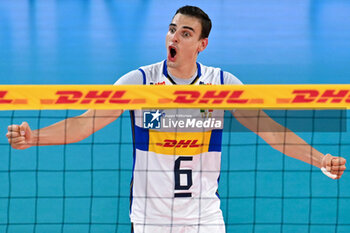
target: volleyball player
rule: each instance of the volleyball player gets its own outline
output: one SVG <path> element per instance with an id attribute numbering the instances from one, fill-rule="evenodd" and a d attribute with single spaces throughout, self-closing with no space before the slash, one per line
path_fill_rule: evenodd
<path id="1" fill-rule="evenodd" d="M 223 110 L 214 110 L 205 114 L 198 109 L 186 110 L 173 110 L 153 111 L 139 110 L 131 112 L 134 141 L 134 162 L 131 195 L 130 218 L 136 233 L 145 232 L 160 233 L 173 232 L 225 233 L 225 227 L 222 214 L 220 208 L 220 200 L 217 193 L 220 171 Z M 166 38 L 167 59 L 158 63 L 142 67 L 123 76 L 117 81 L 115 85 L 130 84 L 139 84 L 143 85 L 160 84 L 170 85 L 181 84 L 195 85 L 204 84 L 242 84 L 235 76 L 218 68 L 208 67 L 197 62 L 197 57 L 200 52 L 204 51 L 208 44 L 208 38 L 211 28 L 211 21 L 205 12 L 196 7 L 186 6 L 179 9 L 172 18 Z M 326 175 L 334 179 L 340 179 L 345 169 L 345 158 L 322 154 L 295 134 L 277 123 L 260 110 L 237 110 L 232 112 L 239 122 L 257 134 L 275 149 L 289 156 L 321 168 Z M 89 110 L 82 115 L 67 119 L 42 129 L 32 131 L 27 123 L 9 126 L 7 136 L 12 147 L 16 149 L 24 149 L 34 145 L 55 145 L 78 142 L 112 122 L 122 114 L 123 110 Z M 198 120 L 211 117 L 219 120 L 222 124 L 217 128 L 213 127 L 205 128 L 201 127 L 195 128 L 184 127 L 150 128 L 144 125 L 144 117 L 146 113 L 151 115 L 154 120 L 167 116 L 174 116 L 173 121 L 178 115 L 191 116 Z"/>

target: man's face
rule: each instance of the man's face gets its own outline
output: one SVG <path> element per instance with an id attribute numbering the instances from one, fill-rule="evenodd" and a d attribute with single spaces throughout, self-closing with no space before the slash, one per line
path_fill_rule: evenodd
<path id="1" fill-rule="evenodd" d="M 189 16 L 181 14 L 176 14 L 173 19 L 169 26 L 168 32 L 166 36 L 167 60 L 168 66 L 174 68 L 178 67 L 182 65 L 187 65 L 195 62 L 197 58 L 197 54 L 205 49 L 208 42 L 207 38 L 203 39 L 199 39 L 201 34 L 202 28 L 201 24 L 199 19 Z"/>

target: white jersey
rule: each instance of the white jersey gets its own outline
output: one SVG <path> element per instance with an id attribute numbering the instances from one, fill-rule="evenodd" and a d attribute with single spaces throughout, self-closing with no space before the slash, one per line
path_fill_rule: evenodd
<path id="1" fill-rule="evenodd" d="M 212 224 L 223 223 L 222 213 L 220 209 L 220 199 L 217 191 L 220 174 L 221 152 L 221 142 L 224 110 L 179 109 L 153 110 L 139 110 L 131 111 L 134 144 L 133 165 L 133 175 L 131 185 L 130 217 L 132 222 L 143 224 L 171 224 L 175 225 Z M 171 85 L 176 84 L 167 72 L 166 60 L 152 65 L 141 67 L 138 71 L 142 73 L 143 85 Z M 224 72 L 218 68 L 208 67 L 197 63 L 197 74 L 191 84 L 195 85 L 204 84 L 224 84 Z M 242 83 L 232 75 L 235 84 Z"/>

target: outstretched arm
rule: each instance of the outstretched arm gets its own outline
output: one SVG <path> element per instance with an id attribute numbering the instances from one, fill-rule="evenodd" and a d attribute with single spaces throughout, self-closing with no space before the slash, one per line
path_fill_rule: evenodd
<path id="1" fill-rule="evenodd" d="M 51 145 L 57 145 L 73 143 L 80 141 L 86 138 L 115 120 L 122 114 L 123 110 L 89 110 L 82 114 L 82 115 L 66 119 L 44 128 L 35 130 L 31 130 L 28 123 L 24 122 L 20 125 L 12 125 L 8 126 L 8 131 L 6 135 L 11 146 L 16 149 L 25 149 L 32 146 Z"/>
<path id="2" fill-rule="evenodd" d="M 265 113 L 261 110 L 236 110 L 233 114 L 240 123 L 258 135 L 272 147 L 288 156 L 292 157 L 313 165 L 319 168 L 325 168 L 324 173 L 331 178 L 335 179 L 339 179 L 342 175 L 344 173 L 346 160 L 341 157 L 337 157 L 327 154 L 326 156 L 311 146 L 293 132 L 278 123 L 272 119 Z"/>

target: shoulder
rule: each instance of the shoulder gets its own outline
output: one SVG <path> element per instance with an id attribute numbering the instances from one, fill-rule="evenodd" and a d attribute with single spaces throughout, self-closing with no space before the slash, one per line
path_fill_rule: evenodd
<path id="1" fill-rule="evenodd" d="M 230 84 L 243 85 L 243 84 L 237 77 L 230 73 L 225 71 L 223 71 L 224 84 Z"/>
<path id="2" fill-rule="evenodd" d="M 141 71 L 139 70 L 135 70 L 131 71 L 119 78 L 114 84 L 115 85 L 142 85 L 143 83 L 143 75 Z"/>
<path id="3" fill-rule="evenodd" d="M 139 69 L 143 70 L 143 71 L 147 72 L 154 71 L 152 72 L 162 70 L 164 62 L 165 61 L 161 61 L 161 62 L 154 63 L 149 65 L 143 66 L 142 65 Z"/>
<path id="4" fill-rule="evenodd" d="M 163 74 L 164 61 L 163 61 L 149 65 L 140 67 L 139 69 L 143 76 L 144 82 L 144 84 L 154 83 L 159 82 Z"/>
<path id="5" fill-rule="evenodd" d="M 243 83 L 235 76 L 229 72 L 223 71 L 221 68 L 209 66 L 206 66 L 200 63 L 202 71 L 203 74 L 207 76 L 220 76 L 220 83 L 223 84 L 235 84 L 242 85 Z"/>
<path id="6" fill-rule="evenodd" d="M 146 83 L 146 79 L 150 76 L 155 73 L 157 73 L 162 70 L 163 62 L 159 62 L 149 65 L 143 66 L 138 69 L 129 72 L 118 79 L 114 84 L 115 85 L 141 85 Z"/>
<path id="7" fill-rule="evenodd" d="M 201 63 L 199 63 L 200 65 L 202 75 L 206 76 L 211 75 L 220 75 L 221 69 L 216 67 L 208 66 L 204 65 Z"/>

